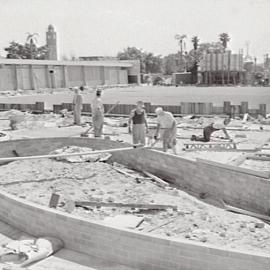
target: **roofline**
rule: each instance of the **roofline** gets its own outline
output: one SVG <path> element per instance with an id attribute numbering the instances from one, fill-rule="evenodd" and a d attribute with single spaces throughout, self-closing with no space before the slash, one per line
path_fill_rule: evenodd
<path id="1" fill-rule="evenodd" d="M 109 60 L 99 61 L 67 61 L 47 60 L 42 60 L 22 59 L 7 59 L 3 58 L 5 59 L 0 59 L 0 66 L 1 64 L 12 65 L 38 65 L 67 66 L 94 66 L 115 67 L 131 67 L 134 65 L 134 61 Z"/>

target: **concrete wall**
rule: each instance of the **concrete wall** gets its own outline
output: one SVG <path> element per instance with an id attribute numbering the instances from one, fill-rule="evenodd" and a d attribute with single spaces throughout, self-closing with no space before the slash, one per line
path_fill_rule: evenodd
<path id="1" fill-rule="evenodd" d="M 60 61 L 34 60 L 0 59 L 0 91 L 21 89 L 25 90 L 29 89 L 50 88 L 60 88 L 84 85 L 94 86 L 101 85 L 106 85 L 125 84 L 129 83 L 129 74 L 131 74 L 137 78 L 137 83 L 139 83 L 139 76 L 140 72 L 137 66 L 137 61 L 70 61 L 72 62 Z"/>
<path id="2" fill-rule="evenodd" d="M 0 220 L 5 222 L 35 236 L 47 235 L 61 238 L 65 244 L 66 248 L 123 264 L 143 270 L 250 270 L 269 270 L 270 256 L 266 254 L 245 252 L 220 248 L 210 245 L 198 243 L 195 244 L 187 240 L 175 240 L 165 237 L 159 237 L 148 234 L 139 233 L 129 230 L 124 230 L 102 225 L 102 223 L 94 222 L 32 203 L 0 191 Z M 269 190 L 269 182 L 256 178 L 250 178 L 244 173 L 229 173 L 223 170 L 218 171 L 214 168 L 155 151 L 145 150 L 134 150 L 129 152 L 113 153 L 113 159 L 139 169 L 145 169 L 167 179 L 167 173 L 170 180 L 182 186 L 220 193 L 223 188 L 226 192 L 223 194 L 234 199 L 235 194 L 239 193 L 240 200 L 244 196 L 250 200 L 257 200 L 260 194 L 267 201 L 265 190 Z M 68 145 L 88 146 L 96 149 L 122 147 L 127 146 L 118 142 L 81 138 L 54 138 L 50 139 L 19 140 L 0 143 L 0 156 L 13 156 L 12 150 L 16 149 L 19 155 L 35 155 L 44 154 L 56 148 Z M 230 185 L 231 192 L 227 191 Z"/>
<path id="3" fill-rule="evenodd" d="M 268 215 L 270 208 L 270 181 L 258 172 L 250 170 L 240 169 L 234 166 L 227 166 L 227 168 L 202 162 L 189 160 L 176 156 L 153 150 L 141 149 L 136 150 L 116 152 L 112 155 L 113 160 L 138 170 L 146 170 L 157 175 L 166 180 L 176 184 L 184 190 L 198 193 L 205 193 L 217 198 L 222 199 L 230 205 L 249 210 Z M 16 149 L 20 156 L 29 155 L 41 155 L 61 147 L 69 145 L 87 146 L 96 149 L 103 149 L 123 147 L 126 144 L 108 140 L 99 140 L 84 138 L 49 138 L 45 139 L 37 139 L 0 142 L 0 156 L 4 157 L 13 156 L 12 150 Z"/>
<path id="4" fill-rule="evenodd" d="M 152 150 L 151 151 L 143 149 L 130 152 L 114 153 L 113 156 L 116 161 L 138 170 L 147 170 L 177 185 L 185 190 L 197 193 L 205 193 L 219 199 L 222 199 L 229 204 L 241 208 L 269 215 L 270 207 L 270 183 L 269 178 L 265 178 L 258 176 L 254 170 L 253 176 L 249 170 L 245 172 L 233 166 L 226 168 L 216 166 L 197 161 L 192 161 L 179 157 Z"/>
<path id="5" fill-rule="evenodd" d="M 66 248 L 129 266 L 143 270 L 218 270 L 268 270 L 270 263 L 270 256 L 265 254 L 255 253 L 247 253 L 218 248 L 214 246 L 202 244 L 193 244 L 187 240 L 177 241 L 164 237 L 153 236 L 149 234 L 137 233 L 130 230 L 119 229 L 107 226 L 55 210 L 32 203 L 0 191 L 0 219 L 5 222 L 25 232 L 35 236 L 40 236 L 44 235 L 57 237 L 63 240 Z"/>

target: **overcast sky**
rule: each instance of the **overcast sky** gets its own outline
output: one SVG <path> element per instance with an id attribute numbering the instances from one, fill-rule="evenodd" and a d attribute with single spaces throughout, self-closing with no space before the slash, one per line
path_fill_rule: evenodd
<path id="1" fill-rule="evenodd" d="M 10 41 L 25 42 L 26 32 L 39 33 L 39 45 L 44 45 L 46 28 L 50 24 L 54 25 L 58 35 L 59 55 L 74 55 L 78 56 L 101 55 L 114 56 L 120 50 L 128 46 L 135 46 L 162 55 L 173 53 L 178 49 L 177 44 L 174 38 L 175 34 L 187 34 L 189 40 L 194 35 L 198 35 L 202 42 L 216 41 L 220 32 L 228 32 L 231 38 L 229 48 L 236 52 L 241 48 L 245 48 L 246 41 L 250 41 L 250 54 L 257 57 L 261 60 L 264 54 L 270 53 L 270 0 L 0 0 L 0 54 L 4 55 L 3 47 L 7 46 Z"/>

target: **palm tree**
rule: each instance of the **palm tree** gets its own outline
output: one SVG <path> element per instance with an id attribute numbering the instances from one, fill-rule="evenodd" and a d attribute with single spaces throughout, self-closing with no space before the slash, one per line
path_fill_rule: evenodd
<path id="1" fill-rule="evenodd" d="M 176 34 L 175 37 L 176 41 L 177 40 L 180 47 L 180 61 L 182 66 L 183 60 L 183 43 L 185 46 L 184 39 L 188 37 L 184 34 L 182 35 Z M 186 64 L 184 65 L 186 66 Z M 186 69 L 186 67 L 184 68 Z"/>
<path id="2" fill-rule="evenodd" d="M 32 34 L 28 32 L 25 34 L 27 34 L 26 43 L 30 42 L 29 43 L 30 49 L 30 59 L 33 59 L 33 51 L 36 46 L 37 42 L 37 36 L 39 36 L 39 34 L 37 33 L 32 33 Z"/>
<path id="3" fill-rule="evenodd" d="M 230 38 L 228 34 L 229 33 L 221 33 L 219 36 L 219 40 L 220 40 L 225 50 L 227 47 L 227 45 L 230 40 Z"/>
<path id="4" fill-rule="evenodd" d="M 193 44 L 194 50 L 197 50 L 198 48 L 199 43 L 199 39 L 198 36 L 193 36 L 191 40 Z"/>

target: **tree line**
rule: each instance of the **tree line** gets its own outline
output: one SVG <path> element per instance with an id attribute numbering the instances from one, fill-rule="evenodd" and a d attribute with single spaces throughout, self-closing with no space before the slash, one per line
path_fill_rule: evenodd
<path id="1" fill-rule="evenodd" d="M 193 36 L 191 39 L 193 46 L 192 50 L 187 51 L 185 47 L 185 43 L 187 39 L 187 35 L 175 35 L 175 38 L 179 46 L 179 51 L 163 57 L 136 47 L 128 47 L 118 53 L 116 57 L 120 60 L 139 60 L 140 62 L 141 73 L 145 74 L 152 73 L 162 73 L 166 75 L 169 75 L 175 72 L 181 72 L 185 71 L 192 72 L 193 76 L 197 76 L 198 65 L 204 54 L 212 52 L 217 53 L 221 53 L 225 51 L 230 38 L 227 33 L 221 33 L 217 42 L 200 43 L 200 40 L 198 36 Z M 24 45 L 14 41 L 10 42 L 9 46 L 3 49 L 7 52 L 7 58 L 18 59 L 37 59 L 42 60 L 47 58 L 48 48 L 46 45 L 42 46 L 37 46 L 37 41 L 38 33 L 27 33 L 26 41 Z M 74 56 L 71 60 L 77 60 Z M 195 77 L 193 81 L 197 81 Z"/>
<path id="2" fill-rule="evenodd" d="M 227 33 L 220 33 L 218 42 L 208 42 L 200 43 L 200 40 L 198 36 L 193 36 L 191 40 L 193 47 L 190 51 L 186 51 L 184 47 L 185 41 L 188 37 L 185 35 L 176 35 L 175 38 L 178 42 L 180 49 L 179 51 L 168 55 L 163 57 L 160 55 L 154 55 L 154 54 L 135 47 L 128 47 L 122 51 L 118 53 L 117 58 L 121 60 L 140 60 L 141 72 L 144 73 L 161 73 L 169 75 L 175 72 L 180 72 L 187 71 L 197 73 L 198 65 L 202 58 L 205 53 L 211 53 L 209 52 L 220 53 L 225 52 L 230 38 Z"/>

